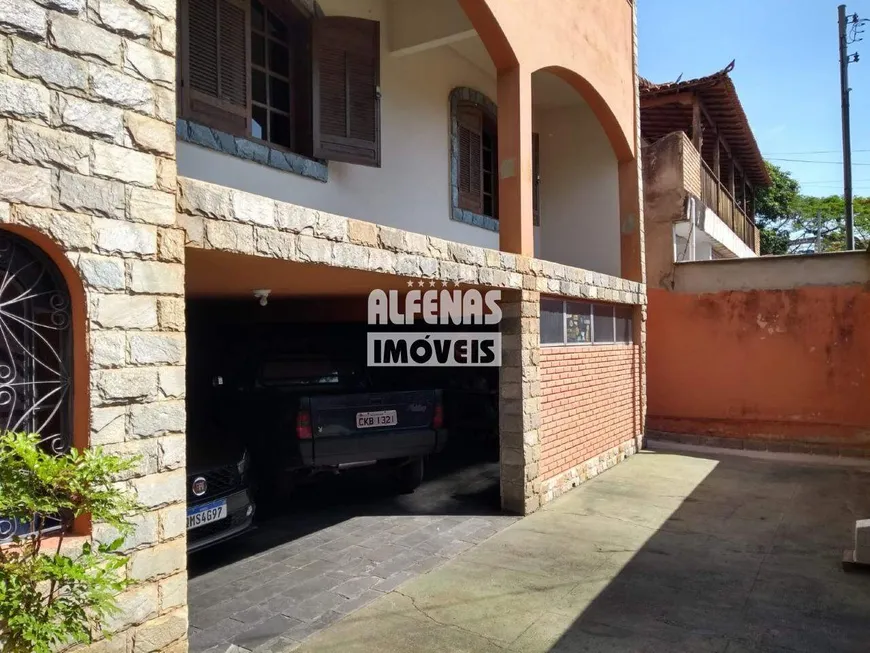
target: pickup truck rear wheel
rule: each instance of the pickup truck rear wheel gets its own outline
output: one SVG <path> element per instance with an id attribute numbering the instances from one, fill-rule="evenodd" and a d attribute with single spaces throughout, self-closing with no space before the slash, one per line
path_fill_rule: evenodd
<path id="1" fill-rule="evenodd" d="M 395 469 L 395 480 L 397 488 L 401 494 L 408 494 L 413 492 L 422 483 L 424 471 L 424 463 L 423 458 L 414 458 Z"/>

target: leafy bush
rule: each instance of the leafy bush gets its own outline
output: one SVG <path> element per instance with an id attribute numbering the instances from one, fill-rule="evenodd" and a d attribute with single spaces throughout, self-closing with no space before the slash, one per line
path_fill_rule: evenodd
<path id="1" fill-rule="evenodd" d="M 118 612 L 115 597 L 129 585 L 124 573 L 126 558 L 118 553 L 132 526 L 129 520 L 140 511 L 139 505 L 114 481 L 120 473 L 130 470 L 136 463 L 136 459 L 125 459 L 93 449 L 56 456 L 46 452 L 38 435 L 6 433 L 0 436 L 0 515 L 31 524 L 32 534 L 15 537 L 11 543 L 0 547 L 0 649 L 5 653 L 49 653 L 62 645 L 93 642 L 106 618 Z M 65 528 L 81 515 L 90 515 L 93 520 L 108 523 L 121 535 L 111 543 L 83 543 L 77 555 L 63 549 L 64 533 L 46 534 L 46 529 L 57 525 L 58 518 Z"/>

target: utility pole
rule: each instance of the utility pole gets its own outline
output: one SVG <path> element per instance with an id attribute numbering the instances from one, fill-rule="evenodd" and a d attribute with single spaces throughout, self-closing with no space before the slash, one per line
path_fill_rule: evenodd
<path id="1" fill-rule="evenodd" d="M 814 254 L 818 254 L 822 253 L 822 237 L 821 233 L 822 229 L 822 215 L 821 210 L 818 210 L 816 217 L 816 231 L 814 249 Z"/>
<path id="2" fill-rule="evenodd" d="M 850 119 L 850 90 L 848 80 L 848 67 L 850 63 L 856 63 L 860 60 L 858 53 L 848 54 L 848 46 L 852 43 L 861 40 L 859 36 L 861 32 L 860 28 L 867 20 L 860 20 L 857 14 L 846 16 L 846 5 L 840 5 L 838 9 L 841 94 L 844 179 L 844 191 L 846 242 L 846 250 L 854 250 L 854 225 L 852 175 Z M 851 25 L 851 34 L 848 30 Z"/>

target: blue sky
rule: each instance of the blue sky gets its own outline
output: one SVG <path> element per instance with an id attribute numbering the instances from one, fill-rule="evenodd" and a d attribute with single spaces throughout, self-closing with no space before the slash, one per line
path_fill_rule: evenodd
<path id="1" fill-rule="evenodd" d="M 794 174 L 806 195 L 842 194 L 842 165 L 778 161 L 774 158 L 842 162 L 837 25 L 837 0 L 646 0 L 638 2 L 639 60 L 640 74 L 653 82 L 673 81 L 682 73 L 683 80 L 706 75 L 725 67 L 733 58 L 737 63 L 731 75 L 763 155 Z M 850 66 L 853 163 L 867 163 L 853 166 L 855 195 L 870 195 L 870 24 L 866 25 L 865 41 L 853 45 L 851 51 L 859 50 L 862 61 Z M 870 0 L 847 0 L 847 12 L 870 18 Z"/>

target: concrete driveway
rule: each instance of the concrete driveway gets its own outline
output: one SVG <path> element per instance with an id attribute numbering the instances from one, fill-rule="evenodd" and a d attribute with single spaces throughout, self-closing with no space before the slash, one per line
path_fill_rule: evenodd
<path id="1" fill-rule="evenodd" d="M 870 640 L 870 575 L 843 573 L 839 564 L 855 518 L 870 516 L 870 471 L 864 463 L 852 466 L 762 459 L 717 454 L 642 453 L 438 568 L 409 581 L 302 643 L 277 638 L 262 650 L 314 653 L 486 651 L 643 652 L 867 652 Z"/>

